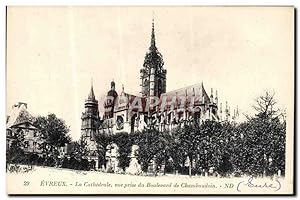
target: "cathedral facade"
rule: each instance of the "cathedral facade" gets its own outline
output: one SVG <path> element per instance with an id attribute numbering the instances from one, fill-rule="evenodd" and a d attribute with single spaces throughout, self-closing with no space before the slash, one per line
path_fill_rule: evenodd
<path id="1" fill-rule="evenodd" d="M 167 71 L 164 67 L 163 57 L 156 46 L 154 22 L 152 20 L 152 30 L 150 47 L 146 53 L 143 65 L 140 71 L 140 82 L 141 80 L 140 96 L 130 94 L 125 91 L 123 85 L 120 93 L 117 92 L 115 82 L 111 81 L 110 89 L 107 93 L 106 98 L 103 104 L 104 112 L 99 115 L 98 102 L 95 98 L 94 92 L 92 87 L 89 95 L 85 103 L 85 110 L 82 114 L 82 137 L 90 144 L 95 143 L 94 135 L 99 134 L 114 134 L 120 132 L 127 132 L 129 133 L 153 127 L 159 129 L 160 131 L 169 130 L 189 122 L 194 121 L 201 123 L 206 120 L 211 120 L 220 121 L 232 119 L 238 115 L 238 111 L 234 112 L 234 116 L 230 116 L 230 108 L 226 105 L 224 112 L 222 110 L 222 103 L 218 108 L 218 95 L 216 90 L 214 94 L 212 88 L 209 95 L 204 87 L 203 82 L 183 88 L 167 92 Z M 96 148 L 94 144 L 90 148 Z"/>

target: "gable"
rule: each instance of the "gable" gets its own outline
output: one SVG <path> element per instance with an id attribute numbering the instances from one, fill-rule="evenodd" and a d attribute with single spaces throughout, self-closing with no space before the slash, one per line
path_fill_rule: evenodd
<path id="1" fill-rule="evenodd" d="M 16 124 L 10 127 L 13 128 L 17 128 L 26 129 L 37 130 L 39 129 L 30 122 L 21 122 L 23 123 Z"/>

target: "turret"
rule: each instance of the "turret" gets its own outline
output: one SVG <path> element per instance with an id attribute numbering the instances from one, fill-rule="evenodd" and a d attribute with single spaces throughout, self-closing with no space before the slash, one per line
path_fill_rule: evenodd
<path id="1" fill-rule="evenodd" d="M 226 100 L 225 114 L 225 120 L 228 121 L 229 119 L 229 114 L 228 103 Z"/>
<path id="2" fill-rule="evenodd" d="M 81 128 L 82 130 L 91 129 L 95 131 L 98 127 L 100 119 L 99 114 L 98 106 L 98 102 L 95 97 L 93 88 L 93 84 L 91 84 L 91 87 L 90 92 L 87 99 L 85 101 L 85 106 L 84 104 L 85 109 L 83 113 L 81 118 L 82 120 L 82 126 Z"/>
<path id="3" fill-rule="evenodd" d="M 222 113 L 223 115 L 222 110 L 222 103 L 220 103 L 220 119 L 222 122 L 223 116 Z"/>
<path id="4" fill-rule="evenodd" d="M 115 80 L 112 80 L 110 86 L 111 86 L 109 91 L 107 93 L 106 100 L 104 101 L 104 105 L 105 111 L 103 117 L 103 119 L 113 118 L 114 109 L 115 105 L 118 95 L 118 93 L 116 91 L 116 85 L 114 81 Z"/>
<path id="5" fill-rule="evenodd" d="M 213 88 L 211 88 L 210 102 L 211 103 L 213 103 L 213 99 L 214 101 L 213 96 Z"/>
<path id="6" fill-rule="evenodd" d="M 111 85 L 111 90 L 114 91 L 115 91 L 115 84 L 114 80 L 112 80 Z"/>

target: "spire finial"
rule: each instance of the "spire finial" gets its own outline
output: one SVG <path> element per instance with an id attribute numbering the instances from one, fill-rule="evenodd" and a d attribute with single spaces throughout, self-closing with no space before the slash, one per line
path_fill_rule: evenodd
<path id="1" fill-rule="evenodd" d="M 122 84 L 122 93 L 124 93 L 124 84 Z"/>
<path id="2" fill-rule="evenodd" d="M 89 100 L 95 100 L 95 97 L 93 89 L 93 80 L 91 77 L 91 89 L 89 94 L 88 97 Z"/>
<path id="3" fill-rule="evenodd" d="M 151 39 L 151 43 L 150 50 L 155 50 L 156 48 L 155 39 L 155 35 L 154 20 L 154 12 L 153 10 L 152 17 L 152 28 Z"/>
<path id="4" fill-rule="evenodd" d="M 155 19 L 154 21 L 155 14 L 153 10 L 152 12 L 152 30 L 154 30 L 154 25 Z"/>
<path id="5" fill-rule="evenodd" d="M 215 103 L 218 104 L 218 93 L 216 89 L 215 92 Z"/>
<path id="6" fill-rule="evenodd" d="M 152 12 L 152 25 L 154 25 L 154 14 L 155 14 L 153 10 Z"/>
<path id="7" fill-rule="evenodd" d="M 204 88 L 204 84 L 202 80 L 201 85 L 203 91 Z"/>

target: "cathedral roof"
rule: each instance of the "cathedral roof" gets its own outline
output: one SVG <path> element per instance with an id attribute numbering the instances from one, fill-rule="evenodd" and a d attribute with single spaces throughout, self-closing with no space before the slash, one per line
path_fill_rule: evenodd
<path id="1" fill-rule="evenodd" d="M 153 110 L 158 110 L 162 111 L 169 110 L 170 107 L 173 106 L 176 108 L 184 103 L 185 108 L 186 107 L 190 105 L 193 106 L 198 106 L 202 104 L 208 104 L 210 103 L 210 99 L 207 93 L 204 88 L 203 83 L 199 84 L 197 84 L 164 93 L 160 97 L 158 106 Z M 132 107 L 134 111 L 140 111 L 145 112 L 148 98 L 146 97 L 141 97 L 134 95 L 128 93 L 122 92 L 120 96 L 118 98 L 118 103 L 117 110 L 119 110 L 128 109 L 131 105 L 131 109 Z M 182 98 L 184 98 L 186 102 L 182 102 Z M 141 104 L 141 107 L 137 106 Z M 165 102 L 165 104 L 162 103 Z"/>
<path id="2" fill-rule="evenodd" d="M 164 101 L 168 103 L 168 105 L 172 104 L 173 106 L 177 106 L 180 104 L 181 104 L 182 99 L 180 98 L 185 98 L 185 104 L 187 105 L 193 101 L 195 106 L 202 104 L 206 104 L 210 103 L 210 99 L 207 93 L 204 88 L 203 83 L 199 84 L 197 84 L 189 86 L 175 90 L 167 92 L 168 93 L 163 93 L 160 98 L 160 106 L 162 106 L 162 102 Z M 166 106 L 165 110 L 166 109 L 170 107 L 171 106 Z M 174 100 L 175 97 L 175 102 Z"/>
<path id="3" fill-rule="evenodd" d="M 208 102 L 209 101 L 209 97 L 206 91 L 205 91 L 203 83 L 199 84 L 196 84 L 188 86 L 174 90 L 167 92 L 162 94 L 162 96 L 173 96 L 177 94 L 179 96 L 205 96 L 205 98 Z"/>

